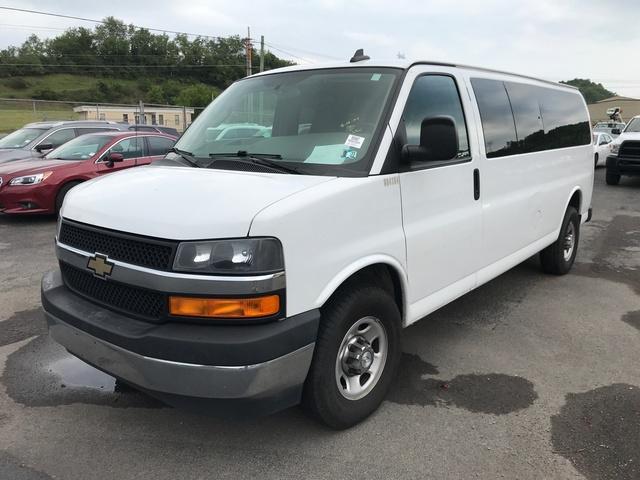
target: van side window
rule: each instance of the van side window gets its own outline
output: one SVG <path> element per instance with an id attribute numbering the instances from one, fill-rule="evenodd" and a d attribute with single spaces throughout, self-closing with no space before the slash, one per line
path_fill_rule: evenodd
<path id="1" fill-rule="evenodd" d="M 487 157 L 491 158 L 588 144 L 592 143 L 586 109 L 581 96 L 577 93 L 532 85 L 475 78 L 471 81 L 481 115 Z"/>
<path id="2" fill-rule="evenodd" d="M 518 83 L 508 82 L 504 82 L 512 109 L 515 122 L 516 132 L 518 143 L 517 153 L 526 153 L 540 151 L 545 149 L 545 135 L 537 92 L 538 87 Z"/>
<path id="3" fill-rule="evenodd" d="M 425 118 L 442 115 L 451 116 L 455 120 L 458 136 L 459 150 L 457 160 L 470 157 L 469 144 L 465 119 L 457 86 L 452 77 L 443 75 L 425 75 L 416 79 L 409 95 L 402 118 L 406 131 L 407 145 L 418 145 L 420 141 L 420 131 L 422 122 Z"/>
<path id="4" fill-rule="evenodd" d="M 589 144 L 591 139 L 588 119 L 582 98 L 579 94 L 539 87 L 540 103 L 545 132 L 545 149 L 561 148 Z"/>
<path id="5" fill-rule="evenodd" d="M 517 153 L 517 138 L 514 118 L 509 100 L 504 84 L 500 81 L 476 78 L 471 81 L 480 112 L 484 136 L 487 158 L 494 158 Z"/>

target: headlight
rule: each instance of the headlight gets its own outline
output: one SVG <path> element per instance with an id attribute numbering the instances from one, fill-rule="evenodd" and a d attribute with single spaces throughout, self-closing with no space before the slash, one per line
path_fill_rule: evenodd
<path id="1" fill-rule="evenodd" d="M 195 273 L 231 275 L 248 274 L 255 275 L 273 273 L 284 270 L 284 263 L 282 247 L 279 241 L 274 238 L 248 238 L 244 239 L 230 239 L 213 241 L 191 242 L 183 242 L 178 245 L 173 267 L 175 271 Z"/>
<path id="2" fill-rule="evenodd" d="M 610 146 L 610 151 L 612 154 L 617 155 L 620 147 L 620 144 L 616 143 L 611 143 Z"/>
<path id="3" fill-rule="evenodd" d="M 9 185 L 33 185 L 38 184 L 42 182 L 50 176 L 54 172 L 48 171 L 50 172 L 45 172 L 32 175 L 25 176 L 13 178 L 9 183 Z"/>

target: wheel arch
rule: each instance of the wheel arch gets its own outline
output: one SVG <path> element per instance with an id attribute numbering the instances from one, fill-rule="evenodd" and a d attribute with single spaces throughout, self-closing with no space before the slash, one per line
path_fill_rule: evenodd
<path id="1" fill-rule="evenodd" d="M 395 258 L 383 255 L 375 255 L 358 260 L 342 270 L 325 286 L 318 298 L 316 303 L 321 309 L 344 284 L 358 281 L 379 284 L 386 288 L 393 295 L 401 315 L 402 325 L 406 324 L 408 282 L 405 270 L 401 263 Z"/>
<path id="2" fill-rule="evenodd" d="M 579 186 L 575 186 L 572 190 L 565 204 L 565 208 L 562 214 L 564 214 L 569 206 L 573 206 L 577 211 L 580 216 L 582 213 L 582 207 L 583 197 L 582 190 Z"/>

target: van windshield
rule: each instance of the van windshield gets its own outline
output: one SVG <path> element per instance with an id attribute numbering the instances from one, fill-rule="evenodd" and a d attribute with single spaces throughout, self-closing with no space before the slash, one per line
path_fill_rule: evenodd
<path id="1" fill-rule="evenodd" d="M 186 152 L 202 166 L 214 168 L 220 159 L 233 161 L 241 151 L 243 158 L 261 157 L 306 174 L 329 175 L 367 175 L 377 137 L 383 129 L 381 120 L 390 101 L 391 94 L 401 73 L 400 69 L 359 67 L 353 68 L 314 70 L 272 74 L 241 80 L 230 87 L 203 111 L 175 145 L 177 151 Z M 225 169 L 234 163 L 225 160 Z"/>

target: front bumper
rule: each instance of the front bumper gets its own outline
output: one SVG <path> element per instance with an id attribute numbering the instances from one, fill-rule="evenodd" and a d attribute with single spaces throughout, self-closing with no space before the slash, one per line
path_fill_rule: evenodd
<path id="1" fill-rule="evenodd" d="M 640 176 L 640 159 L 636 158 L 632 158 L 615 156 L 608 156 L 606 162 L 606 169 L 607 173 L 618 175 L 636 176 Z"/>
<path id="2" fill-rule="evenodd" d="M 51 214 L 55 213 L 55 189 L 47 185 L 41 184 L 29 186 L 12 186 L 5 184 L 0 187 L 0 211 L 7 214 Z"/>
<path id="3" fill-rule="evenodd" d="M 172 405 L 210 411 L 244 414 L 267 414 L 292 406 L 300 401 L 303 386 L 312 358 L 320 313 L 316 310 L 270 324 L 235 326 L 182 324 L 178 323 L 154 324 L 130 318 L 96 305 L 78 296 L 65 287 L 58 270 L 45 275 L 42 282 L 42 301 L 51 336 L 71 353 L 95 367 Z"/>

